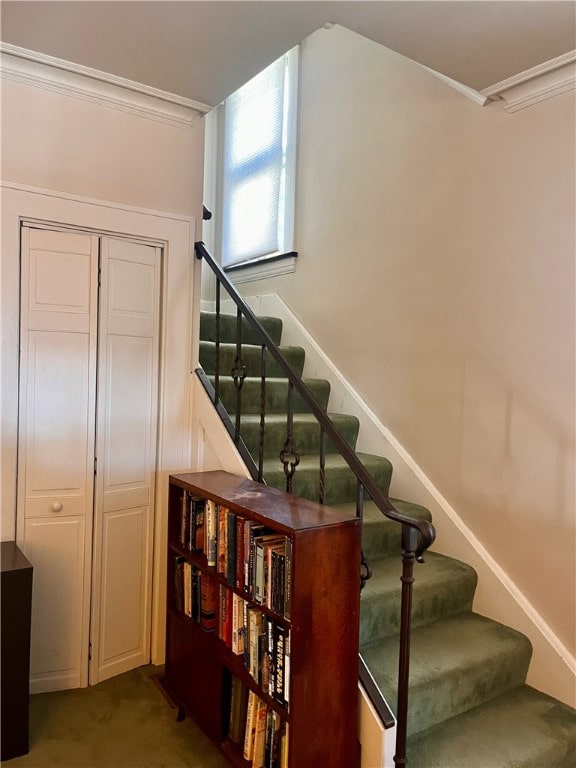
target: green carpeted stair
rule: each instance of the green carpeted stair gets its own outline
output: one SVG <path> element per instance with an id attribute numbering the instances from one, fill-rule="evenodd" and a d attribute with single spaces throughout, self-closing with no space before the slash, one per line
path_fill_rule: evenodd
<path id="1" fill-rule="evenodd" d="M 435 553 L 427 553 L 425 565 L 417 567 L 413 603 L 413 625 L 410 686 L 408 768 L 574 768 L 576 764 L 576 711 L 525 684 L 531 653 L 529 640 L 518 632 L 471 611 L 477 579 L 475 571 L 464 563 Z M 389 704 L 395 708 L 400 612 L 400 526 L 384 517 L 369 499 L 364 506 L 363 550 L 373 572 L 361 595 L 360 645 L 362 656 Z M 264 479 L 269 486 L 285 489 L 285 474 L 278 457 L 286 438 L 287 382 L 276 362 L 266 364 L 264 463 Z M 261 385 L 261 348 L 252 329 L 244 322 L 242 355 L 248 373 L 242 389 L 241 437 L 258 464 Z M 293 481 L 293 494 L 317 501 L 320 431 L 303 400 L 294 397 L 294 444 L 301 457 Z M 356 478 L 327 441 L 326 454 L 325 502 L 355 514 Z M 220 396 L 230 416 L 236 413 L 236 387 L 229 377 L 236 355 L 236 316 L 220 316 Z M 214 383 L 216 315 L 204 311 L 201 315 L 200 363 Z M 393 468 L 385 457 L 357 453 L 360 459 L 385 495 L 389 490 Z M 342 414 L 328 414 L 343 438 L 354 450 L 359 430 L 358 419 Z M 330 386 L 325 380 L 304 379 L 322 410 L 327 411 Z M 426 508 L 403 500 L 390 499 L 398 511 L 428 520 L 432 517 Z M 294 371 L 301 375 L 304 364 L 304 350 L 298 347 L 280 347 Z M 276 344 L 281 345 L 282 323 L 278 318 L 267 317 L 259 319 Z"/>

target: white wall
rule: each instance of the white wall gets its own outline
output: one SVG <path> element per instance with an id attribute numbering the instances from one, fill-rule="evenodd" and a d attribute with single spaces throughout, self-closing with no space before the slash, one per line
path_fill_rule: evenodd
<path id="1" fill-rule="evenodd" d="M 573 94 L 565 94 L 510 115 L 497 102 L 481 108 L 406 59 L 341 28 L 318 32 L 306 40 L 302 49 L 300 146 L 297 216 L 298 265 L 295 274 L 241 286 L 243 294 L 278 294 L 479 539 L 570 652 L 575 649 L 574 382 L 574 151 L 575 108 Z"/>

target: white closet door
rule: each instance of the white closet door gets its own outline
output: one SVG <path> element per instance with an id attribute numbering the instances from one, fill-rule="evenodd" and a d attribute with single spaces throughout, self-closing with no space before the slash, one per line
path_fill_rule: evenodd
<path id="1" fill-rule="evenodd" d="M 89 629 L 89 596 L 93 497 L 94 417 L 95 412 L 98 239 L 93 235 L 24 228 L 22 235 L 21 346 L 18 467 L 18 543 L 34 565 L 31 671 L 31 693 L 86 685 Z"/>
<path id="2" fill-rule="evenodd" d="M 97 462 L 95 515 L 94 580 L 92 622 L 92 653 L 90 669 L 91 685 L 150 661 L 150 634 L 154 481 L 155 472 L 158 392 L 159 312 L 161 253 L 159 248 L 110 238 L 102 238 L 98 381 Z"/>

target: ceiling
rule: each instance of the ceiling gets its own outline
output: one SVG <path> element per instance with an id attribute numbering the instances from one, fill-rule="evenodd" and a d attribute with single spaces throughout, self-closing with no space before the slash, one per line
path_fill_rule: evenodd
<path id="1" fill-rule="evenodd" d="M 210 105 L 217 104 L 266 65 L 328 22 L 335 22 L 466 85 L 477 91 L 576 48 L 576 3 L 571 0 L 403 0 L 387 1 L 274 0 L 146 1 L 65 1 L 1 0 L 1 41 L 124 77 Z"/>

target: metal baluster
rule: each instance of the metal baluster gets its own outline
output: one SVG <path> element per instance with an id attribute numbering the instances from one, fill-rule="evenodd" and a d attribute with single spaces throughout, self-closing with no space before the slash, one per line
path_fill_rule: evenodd
<path id="1" fill-rule="evenodd" d="M 320 448 L 319 463 L 320 461 L 319 470 L 319 503 L 324 505 L 325 493 L 325 445 L 326 435 L 322 426 L 320 426 Z"/>
<path id="2" fill-rule="evenodd" d="M 293 434 L 293 405 L 292 401 L 293 393 L 293 385 L 291 381 L 288 382 L 287 435 L 285 443 L 280 455 L 280 459 L 283 464 L 286 481 L 286 493 L 292 493 L 292 481 L 296 468 L 300 462 L 300 456 L 295 449 Z"/>
<path id="3" fill-rule="evenodd" d="M 403 569 L 401 579 L 402 585 L 401 596 L 400 643 L 399 658 L 396 753 L 394 759 L 396 768 L 404 767 L 407 761 L 406 752 L 408 711 L 408 699 L 410 656 L 410 645 L 413 585 L 414 581 L 413 571 L 416 558 L 415 554 L 418 541 L 418 533 L 413 527 L 402 524 L 402 555 Z"/>
<path id="4" fill-rule="evenodd" d="M 259 482 L 263 482 L 264 441 L 265 429 L 265 412 L 266 408 L 265 404 L 266 382 L 266 350 L 265 345 L 262 345 L 261 350 L 261 375 L 260 398 L 260 420 L 259 443 L 259 453 L 258 476 Z"/>
<path id="5" fill-rule="evenodd" d="M 236 344 L 236 357 L 231 373 L 236 389 L 235 437 L 234 438 L 236 445 L 238 445 L 240 438 L 241 414 L 242 388 L 247 371 L 246 366 L 242 358 L 242 314 L 239 307 L 237 313 Z"/>
<path id="6" fill-rule="evenodd" d="M 216 341 L 215 354 L 215 390 L 214 401 L 216 405 L 219 402 L 220 396 L 220 340 L 221 326 L 220 322 L 221 316 L 221 292 L 220 294 L 221 285 L 220 280 L 217 279 L 216 284 L 216 316 L 215 321 L 216 325 L 215 332 Z"/>
<path id="7" fill-rule="evenodd" d="M 356 504 L 356 515 L 361 521 L 361 530 L 363 527 L 364 497 L 364 487 L 361 482 L 357 479 Z M 370 579 L 372 575 L 372 571 L 365 557 L 363 549 L 361 549 L 360 576 L 360 589 L 363 589 L 368 579 Z"/>

